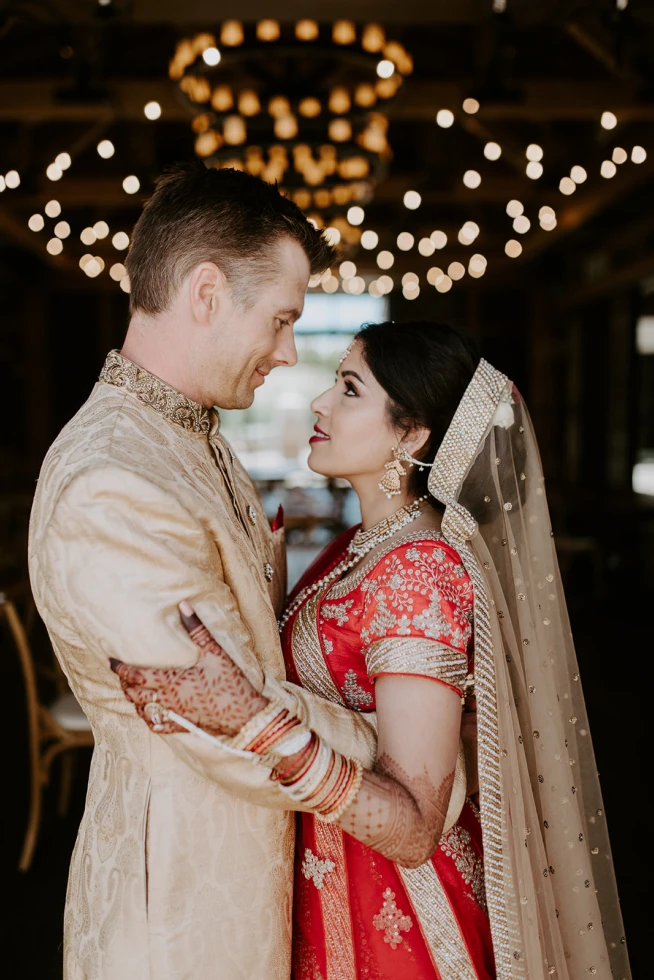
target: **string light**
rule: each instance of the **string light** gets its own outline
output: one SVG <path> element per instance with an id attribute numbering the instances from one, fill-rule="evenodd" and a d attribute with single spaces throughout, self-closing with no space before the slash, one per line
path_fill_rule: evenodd
<path id="1" fill-rule="evenodd" d="M 263 19 L 257 23 L 256 30 L 257 38 L 262 41 L 269 42 L 277 40 L 280 35 L 280 29 L 279 24 L 276 20 L 270 19 Z"/>
<path id="2" fill-rule="evenodd" d="M 150 101 L 144 105 L 144 114 L 148 120 L 154 121 L 161 117 L 162 111 L 160 104 L 156 101 Z"/>
<path id="3" fill-rule="evenodd" d="M 616 126 L 618 121 L 616 116 L 613 112 L 609 111 L 604 111 L 601 116 L 600 121 L 602 127 L 608 130 L 613 130 Z"/>
<path id="4" fill-rule="evenodd" d="M 489 160 L 494 161 L 500 158 L 502 151 L 501 147 L 498 143 L 491 141 L 485 144 L 483 152 L 485 157 Z"/>
<path id="5" fill-rule="evenodd" d="M 94 278 L 101 274 L 102 270 L 102 267 L 97 257 L 91 256 L 91 258 L 87 260 L 83 268 L 84 273 L 90 278 Z"/>
<path id="6" fill-rule="evenodd" d="M 104 139 L 97 144 L 97 151 L 101 158 L 108 159 L 114 155 L 115 151 L 114 144 L 108 139 Z"/>
<path id="7" fill-rule="evenodd" d="M 20 185 L 21 181 L 18 171 L 12 169 L 6 173 L 4 178 L 7 189 L 16 189 Z"/>
<path id="8" fill-rule="evenodd" d="M 482 254 L 478 253 L 471 256 L 468 265 L 468 273 L 474 278 L 479 278 L 484 275 L 487 267 L 487 260 Z"/>
<path id="9" fill-rule="evenodd" d="M 88 253 L 82 255 L 79 261 L 79 266 L 82 271 L 84 271 L 86 264 L 94 258 L 92 254 Z"/>
<path id="10" fill-rule="evenodd" d="M 375 231 L 371 230 L 367 230 L 362 233 L 360 244 L 365 250 L 372 250 L 378 245 L 379 237 Z"/>
<path id="11" fill-rule="evenodd" d="M 390 269 L 394 263 L 394 256 L 390 251 L 384 250 L 377 255 L 376 261 L 379 268 L 385 270 Z"/>
<path id="12" fill-rule="evenodd" d="M 363 293 L 365 289 L 365 282 L 363 278 L 359 276 L 355 276 L 349 280 L 349 290 L 351 294 L 355 295 L 359 295 Z"/>
<path id="13" fill-rule="evenodd" d="M 529 161 L 537 162 L 543 159 L 543 151 L 542 147 L 538 144 L 533 143 L 529 144 L 526 150 L 526 156 Z"/>
<path id="14" fill-rule="evenodd" d="M 421 255 L 428 257 L 433 254 L 435 250 L 435 246 L 430 238 L 421 238 L 418 244 L 418 250 Z"/>
<path id="15" fill-rule="evenodd" d="M 449 128 L 453 125 L 454 119 L 454 115 L 450 109 L 440 109 L 436 115 L 436 123 L 442 128 Z"/>
<path id="16" fill-rule="evenodd" d="M 70 236 L 71 230 L 69 223 L 65 221 L 60 221 L 55 225 L 54 230 L 55 235 L 60 239 L 64 239 Z"/>
<path id="17" fill-rule="evenodd" d="M 569 177 L 563 177 L 559 183 L 559 191 L 565 195 L 571 195 L 576 189 L 576 185 L 574 181 Z"/>
<path id="18" fill-rule="evenodd" d="M 524 205 L 519 200 L 513 199 L 507 203 L 506 210 L 507 215 L 512 218 L 515 218 L 524 213 Z"/>
<path id="19" fill-rule="evenodd" d="M 54 218 L 58 217 L 61 213 L 61 205 L 57 200 L 53 199 L 46 203 L 44 210 L 46 215 L 50 218 Z"/>
<path id="20" fill-rule="evenodd" d="M 0 193 L 4 192 L 6 188 L 6 184 L 5 179 L 3 175 L 0 175 Z"/>
<path id="21" fill-rule="evenodd" d="M 59 180 L 63 176 L 63 172 L 60 166 L 54 162 L 49 164 L 46 170 L 46 175 L 51 181 L 55 181 Z"/>
<path id="22" fill-rule="evenodd" d="M 129 294 L 131 290 L 130 280 L 128 275 L 125 275 L 120 281 L 119 285 L 122 291 Z"/>
<path id="23" fill-rule="evenodd" d="M 315 20 L 309 19 L 302 19 L 296 23 L 295 30 L 295 34 L 298 40 L 307 41 L 315 40 L 318 36 L 319 32 L 319 25 Z"/>
<path id="24" fill-rule="evenodd" d="M 520 242 L 514 239 L 513 239 L 506 242 L 505 247 L 505 251 L 506 255 L 512 258 L 518 257 L 522 252 L 522 246 Z"/>
<path id="25" fill-rule="evenodd" d="M 600 173 L 603 178 L 609 179 L 613 177 L 617 172 L 617 168 L 614 162 L 610 160 L 604 160 L 601 165 L 600 169 Z"/>
<path id="26" fill-rule="evenodd" d="M 531 223 L 528 217 L 523 214 L 515 218 L 513 222 L 513 226 L 514 230 L 520 234 L 524 234 L 530 229 Z"/>
<path id="27" fill-rule="evenodd" d="M 542 176 L 543 172 L 543 166 L 540 162 L 536 161 L 530 161 L 526 167 L 526 174 L 530 179 L 534 180 L 538 179 Z"/>
<path id="28" fill-rule="evenodd" d="M 632 148 L 631 157 L 632 162 L 636 164 L 642 164 L 646 160 L 647 156 L 645 149 L 641 146 L 636 145 Z"/>
<path id="29" fill-rule="evenodd" d="M 62 241 L 59 238 L 55 237 L 49 240 L 46 246 L 48 253 L 52 255 L 57 255 L 61 253 L 63 249 Z"/>
<path id="30" fill-rule="evenodd" d="M 403 286 L 405 286 L 410 283 L 417 284 L 419 283 L 419 278 L 417 274 L 413 272 L 406 272 L 403 276 L 401 281 Z"/>
<path id="31" fill-rule="evenodd" d="M 409 190 L 404 194 L 403 203 L 406 208 L 412 210 L 416 210 L 422 202 L 421 194 L 414 190 Z"/>
<path id="32" fill-rule="evenodd" d="M 348 20 L 339 20 L 334 22 L 332 33 L 333 40 L 337 43 L 344 45 L 353 43 L 356 39 L 356 28 L 352 21 Z"/>
<path id="33" fill-rule="evenodd" d="M 455 261 L 448 266 L 447 272 L 449 277 L 453 280 L 458 280 L 462 278 L 465 274 L 465 268 L 461 262 Z"/>
<path id="34" fill-rule="evenodd" d="M 477 238 L 480 232 L 479 225 L 472 221 L 466 221 L 458 233 L 458 241 L 464 245 L 469 245 Z"/>
<path id="35" fill-rule="evenodd" d="M 369 294 L 373 297 L 378 298 L 382 296 L 382 294 L 378 287 L 377 280 L 372 280 L 369 284 L 368 288 Z"/>
<path id="36" fill-rule="evenodd" d="M 403 251 L 409 251 L 413 246 L 415 242 L 415 238 L 411 233 L 407 232 L 401 232 L 397 238 L 397 246 Z"/>
<path id="37" fill-rule="evenodd" d="M 70 154 L 66 152 L 62 152 L 56 156 L 55 161 L 56 164 L 63 172 L 71 166 L 72 160 Z"/>
<path id="38" fill-rule="evenodd" d="M 389 275 L 383 275 L 378 278 L 377 283 L 378 288 L 383 295 L 391 292 L 394 286 L 394 281 Z"/>
<path id="39" fill-rule="evenodd" d="M 121 251 L 127 249 L 129 245 L 130 241 L 129 236 L 124 231 L 119 231 L 113 235 L 112 239 L 112 243 L 115 249 Z"/>
<path id="40" fill-rule="evenodd" d="M 472 189 L 476 189 L 481 184 L 481 175 L 475 170 L 467 170 L 463 176 L 463 182 L 466 187 Z"/>
<path id="41" fill-rule="evenodd" d="M 412 282 L 403 287 L 403 297 L 408 300 L 411 301 L 417 298 L 420 293 L 420 286 L 416 283 Z"/>
<path id="42" fill-rule="evenodd" d="M 109 274 L 111 278 L 115 281 L 119 282 L 127 273 L 126 267 L 121 263 L 115 263 L 110 267 Z"/>
<path id="43" fill-rule="evenodd" d="M 480 107 L 480 104 L 477 99 L 471 97 L 467 97 L 462 103 L 462 107 L 465 112 L 469 114 L 474 114 L 478 112 Z"/>
<path id="44" fill-rule="evenodd" d="M 447 243 L 447 236 L 442 230 L 436 230 L 431 233 L 430 238 L 436 249 L 440 249 L 444 248 Z"/>
<path id="45" fill-rule="evenodd" d="M 332 294 L 337 291 L 339 287 L 339 283 L 337 278 L 331 275 L 321 283 L 323 291 L 329 294 Z"/>
<path id="46" fill-rule="evenodd" d="M 323 237 L 330 245 L 334 246 L 338 245 L 341 240 L 341 234 L 338 228 L 330 226 L 325 229 L 323 233 Z"/>
<path id="47" fill-rule="evenodd" d="M 395 73 L 395 67 L 393 62 L 387 59 L 382 59 L 377 65 L 376 70 L 379 77 L 384 79 L 389 78 Z"/>
<path id="48" fill-rule="evenodd" d="M 443 274 L 438 280 L 435 285 L 435 289 L 441 293 L 446 293 L 451 289 L 453 284 L 452 280 L 449 275 Z"/>
<path id="49" fill-rule="evenodd" d="M 103 239 L 107 237 L 109 233 L 109 228 L 108 224 L 104 220 L 100 220 L 93 225 L 92 230 L 97 239 Z"/>
<path id="50" fill-rule="evenodd" d="M 570 178 L 578 185 L 586 181 L 587 177 L 587 173 L 585 169 L 578 165 L 576 165 L 571 168 L 570 174 Z"/>
<path id="51" fill-rule="evenodd" d="M 436 286 L 437 282 L 444 276 L 443 270 L 437 267 L 431 267 L 428 271 L 426 276 L 427 280 L 432 286 Z"/>
<path id="52" fill-rule="evenodd" d="M 347 219 L 350 224 L 356 226 L 362 224 L 365 218 L 365 212 L 363 208 L 359 206 L 351 206 L 347 212 Z"/>
<path id="53" fill-rule="evenodd" d="M 35 232 L 39 232 L 44 229 L 45 223 L 44 219 L 42 215 L 37 213 L 31 216 L 28 221 L 28 226 L 31 231 Z"/>
<path id="54" fill-rule="evenodd" d="M 203 51 L 202 57 L 207 66 L 214 67 L 220 63 L 222 57 L 218 48 L 214 46 L 210 46 Z"/>
<path id="55" fill-rule="evenodd" d="M 94 230 L 90 227 L 85 227 L 80 234 L 80 239 L 83 244 L 87 246 L 94 244 L 96 240 L 96 236 Z"/>
<path id="56" fill-rule="evenodd" d="M 614 163 L 618 164 L 622 164 L 626 162 L 628 158 L 628 154 L 623 148 L 619 147 L 615 147 L 612 153 L 612 159 Z"/>
<path id="57" fill-rule="evenodd" d="M 123 180 L 122 185 L 125 192 L 130 195 L 136 193 L 140 188 L 140 182 L 135 175 L 129 175 Z"/>
<path id="58" fill-rule="evenodd" d="M 553 230 L 557 224 L 556 215 L 554 209 L 544 204 L 539 211 L 539 221 L 542 229 L 548 231 Z"/>
<path id="59" fill-rule="evenodd" d="M 350 261 L 344 261 L 339 267 L 339 273 L 343 279 L 349 279 L 355 277 L 357 272 L 357 268 L 354 262 Z"/>

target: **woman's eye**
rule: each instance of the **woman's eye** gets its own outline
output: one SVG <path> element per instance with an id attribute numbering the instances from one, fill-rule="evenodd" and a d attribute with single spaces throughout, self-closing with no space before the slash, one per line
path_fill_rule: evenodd
<path id="1" fill-rule="evenodd" d="M 351 396 L 358 397 L 358 392 L 352 383 L 346 380 L 345 385 L 345 394 Z"/>

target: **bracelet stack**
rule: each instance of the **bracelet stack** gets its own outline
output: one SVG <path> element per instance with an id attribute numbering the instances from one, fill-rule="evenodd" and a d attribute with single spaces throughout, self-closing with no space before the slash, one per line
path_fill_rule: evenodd
<path id="1" fill-rule="evenodd" d="M 255 753 L 272 766 L 284 758 L 295 754 L 307 745 L 311 738 L 311 731 L 303 726 L 300 720 L 283 707 L 280 700 L 272 700 L 266 707 L 251 718 L 231 741 L 232 748 Z"/>
<path id="2" fill-rule="evenodd" d="M 362 766 L 357 760 L 348 758 L 335 751 L 312 732 L 311 739 L 300 756 L 287 768 L 278 767 L 272 778 L 277 780 L 290 798 L 316 813 L 319 818 L 326 822 L 336 822 L 358 794 L 363 774 Z"/>

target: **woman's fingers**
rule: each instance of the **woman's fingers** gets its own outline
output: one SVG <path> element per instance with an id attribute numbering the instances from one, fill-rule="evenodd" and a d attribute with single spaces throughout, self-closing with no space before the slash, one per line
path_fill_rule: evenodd
<path id="1" fill-rule="evenodd" d="M 145 722 L 151 730 L 158 734 L 165 735 L 179 733 L 186 731 L 173 722 L 167 721 L 155 722 L 152 717 L 148 714 L 144 706 L 137 705 L 136 710 L 138 714 Z"/>
<path id="2" fill-rule="evenodd" d="M 183 600 L 178 606 L 182 622 L 190 637 L 193 641 L 202 651 L 225 656 L 224 652 L 220 646 L 197 615 L 190 604 L 187 600 Z"/>

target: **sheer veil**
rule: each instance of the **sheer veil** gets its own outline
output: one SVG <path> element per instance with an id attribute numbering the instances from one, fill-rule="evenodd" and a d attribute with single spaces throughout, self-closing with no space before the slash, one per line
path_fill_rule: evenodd
<path id="1" fill-rule="evenodd" d="M 478 718 L 480 796 L 488 901 L 498 980 L 579 980 L 587 976 L 618 980 L 631 977 L 596 765 L 550 523 L 539 451 L 528 412 L 517 390 L 506 377 L 482 359 L 436 456 L 430 475 L 429 491 L 445 505 L 442 533 L 456 547 L 473 582 L 475 597 L 474 673 Z"/>

